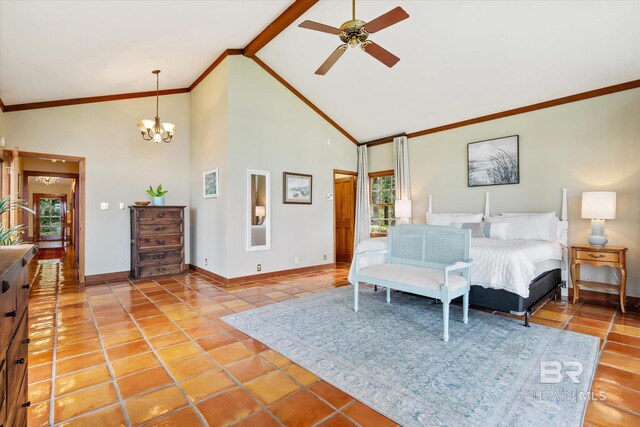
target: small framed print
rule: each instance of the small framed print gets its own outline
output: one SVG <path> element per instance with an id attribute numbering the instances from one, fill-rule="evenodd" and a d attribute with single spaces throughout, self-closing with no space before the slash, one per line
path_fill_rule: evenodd
<path id="1" fill-rule="evenodd" d="M 204 198 L 218 198 L 218 181 L 219 183 L 218 174 L 218 167 L 204 172 L 203 175 L 203 180 Z"/>
<path id="2" fill-rule="evenodd" d="M 287 172 L 283 172 L 283 204 L 312 204 L 312 175 Z"/>
<path id="3" fill-rule="evenodd" d="M 510 136 L 470 143 L 467 146 L 468 174 L 468 187 L 489 186 L 496 185 L 517 184 L 520 182 L 519 169 L 519 135 Z"/>

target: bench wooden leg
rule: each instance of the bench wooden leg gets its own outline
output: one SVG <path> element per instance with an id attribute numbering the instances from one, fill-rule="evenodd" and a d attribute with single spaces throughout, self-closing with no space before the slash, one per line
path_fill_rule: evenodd
<path id="1" fill-rule="evenodd" d="M 469 292 L 468 292 L 463 295 L 463 322 L 464 324 L 468 324 L 468 314 L 469 296 Z"/>
<path id="2" fill-rule="evenodd" d="M 444 301 L 442 302 L 443 306 L 443 340 L 448 343 L 449 337 L 448 331 L 449 323 L 449 303 Z"/>
<path id="3" fill-rule="evenodd" d="M 358 300 L 359 294 L 358 290 L 359 286 L 359 284 L 357 280 L 354 284 L 354 311 L 357 312 L 358 310 Z"/>
<path id="4" fill-rule="evenodd" d="M 390 303 L 390 300 L 391 290 L 392 289 L 388 288 L 386 290 L 386 299 L 387 303 Z"/>

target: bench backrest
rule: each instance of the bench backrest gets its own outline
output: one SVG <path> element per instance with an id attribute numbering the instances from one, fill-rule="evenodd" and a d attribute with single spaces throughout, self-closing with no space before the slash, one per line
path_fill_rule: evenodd
<path id="1" fill-rule="evenodd" d="M 401 225 L 388 228 L 387 263 L 399 263 L 434 268 L 439 268 L 456 262 L 469 260 L 471 230 L 445 226 L 425 225 Z"/>

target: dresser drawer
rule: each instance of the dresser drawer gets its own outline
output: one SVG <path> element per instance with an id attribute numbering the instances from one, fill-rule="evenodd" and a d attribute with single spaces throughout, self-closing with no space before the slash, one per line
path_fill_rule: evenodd
<path id="1" fill-rule="evenodd" d="M 14 401 L 8 401 L 7 414 L 7 426 L 16 427 L 26 427 L 27 423 L 27 415 L 28 409 L 31 403 L 28 400 L 28 383 L 26 375 L 22 380 L 22 384 L 16 382 L 15 387 Z"/>
<path id="2" fill-rule="evenodd" d="M 138 278 L 142 278 L 174 274 L 178 274 L 183 273 L 183 263 L 177 263 L 175 264 L 163 264 L 144 266 L 139 266 L 139 271 Z"/>
<path id="3" fill-rule="evenodd" d="M 619 263 L 619 254 L 617 253 L 596 252 L 585 250 L 576 250 L 576 258 L 580 260 L 585 260 L 602 262 Z"/>
<path id="4" fill-rule="evenodd" d="M 4 360 L 0 360 L 0 426 L 7 425 L 7 421 L 6 419 L 7 415 L 6 382 L 6 363 Z"/>
<path id="5" fill-rule="evenodd" d="M 19 385 L 24 377 L 27 370 L 28 360 L 28 345 L 25 341 L 27 338 L 27 317 L 25 316 L 17 329 L 15 336 L 11 342 L 7 351 L 6 362 L 7 366 L 6 371 L 7 384 L 11 385 L 7 389 L 7 401 L 10 407 L 18 399 Z"/>
<path id="6" fill-rule="evenodd" d="M 158 236 L 148 237 L 140 236 L 138 239 L 138 248 L 140 251 L 149 249 L 154 250 L 163 250 L 164 247 L 177 246 L 183 246 L 183 235 L 164 235 L 162 236 Z"/>
<path id="7" fill-rule="evenodd" d="M 140 236 L 148 235 L 167 234 L 182 234 L 183 230 L 183 225 L 181 221 L 180 222 L 166 223 L 141 223 L 138 227 L 138 232 Z"/>
<path id="8" fill-rule="evenodd" d="M 180 208 L 176 209 L 166 208 L 158 209 L 160 208 L 149 208 L 145 209 L 137 209 L 137 216 L 140 223 L 147 222 L 155 222 L 159 221 L 166 222 L 178 222 L 182 221 L 182 214 L 183 210 Z"/>
<path id="9" fill-rule="evenodd" d="M 17 299 L 17 286 L 20 269 L 19 265 L 14 265 L 0 280 L 0 349 L 6 349 L 12 336 L 16 319 L 18 314 L 16 305 Z"/>
<path id="10" fill-rule="evenodd" d="M 17 318 L 22 318 L 28 306 L 30 289 L 29 278 L 29 274 L 28 267 L 24 266 L 22 270 L 21 274 L 16 285 L 16 291 L 17 300 L 16 304 L 18 313 Z"/>
<path id="11" fill-rule="evenodd" d="M 183 258 L 182 254 L 182 250 L 175 250 L 171 251 L 164 251 L 142 252 L 138 254 L 138 264 L 141 266 L 161 264 L 172 264 L 181 263 Z"/>

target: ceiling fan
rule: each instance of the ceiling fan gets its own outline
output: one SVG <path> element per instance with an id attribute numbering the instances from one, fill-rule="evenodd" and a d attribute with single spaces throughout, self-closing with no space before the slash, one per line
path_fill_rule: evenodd
<path id="1" fill-rule="evenodd" d="M 301 23 L 298 27 L 338 35 L 343 44 L 338 47 L 318 69 L 314 74 L 321 75 L 325 75 L 344 53 L 348 47 L 353 47 L 360 46 L 361 49 L 375 58 L 390 68 L 394 66 L 400 59 L 388 51 L 372 41 L 368 39 L 369 35 L 375 33 L 410 17 L 401 7 L 397 7 L 373 20 L 368 23 L 355 18 L 355 0 L 352 0 L 352 19 L 344 23 L 338 28 L 308 20 Z"/>

